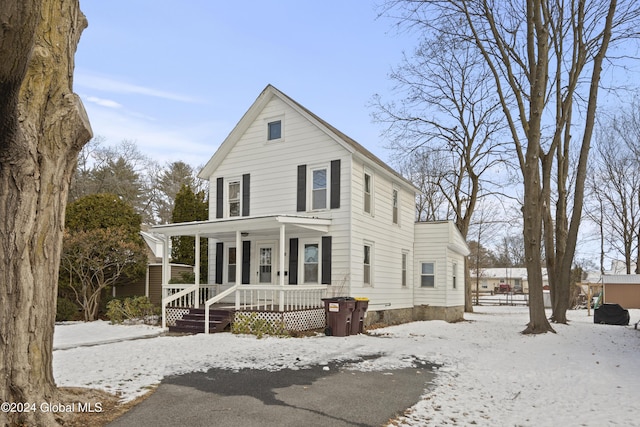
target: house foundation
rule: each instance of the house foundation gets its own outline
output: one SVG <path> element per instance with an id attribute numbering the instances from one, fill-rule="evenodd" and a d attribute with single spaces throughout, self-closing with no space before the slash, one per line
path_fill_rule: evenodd
<path id="1" fill-rule="evenodd" d="M 464 320 L 464 306 L 443 307 L 424 305 L 408 308 L 373 311 L 368 311 L 365 320 L 365 328 L 375 324 L 380 325 L 380 324 L 388 326 L 406 323 L 414 321 L 433 320 L 443 320 L 451 323 Z"/>

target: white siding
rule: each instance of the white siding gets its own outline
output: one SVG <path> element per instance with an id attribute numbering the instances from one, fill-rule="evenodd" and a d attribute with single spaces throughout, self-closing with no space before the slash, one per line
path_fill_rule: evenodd
<path id="1" fill-rule="evenodd" d="M 464 256 L 458 250 L 466 250 L 466 245 L 452 222 L 438 222 L 416 223 L 415 228 L 416 241 L 415 246 L 415 272 L 414 276 L 415 290 L 415 305 L 427 305 L 443 307 L 459 306 L 464 305 Z M 420 275 L 421 275 L 421 262 L 435 262 L 435 284 L 433 288 L 421 287 Z M 453 286 L 453 263 L 458 265 L 457 284 L 455 290 Z"/>
<path id="2" fill-rule="evenodd" d="M 279 98 L 273 97 L 236 143 L 214 172 L 210 179 L 210 219 L 216 219 L 216 178 L 221 177 L 240 177 L 245 173 L 250 173 L 250 216 L 273 215 L 311 215 L 322 218 L 329 218 L 333 221 L 328 235 L 332 236 L 332 283 L 348 285 L 344 293 L 348 293 L 349 268 L 348 264 L 350 187 L 349 183 L 351 154 L 320 129 Z M 297 212 L 297 175 L 298 165 L 307 164 L 307 171 L 316 166 L 324 166 L 328 168 L 333 160 L 341 160 L 341 197 L 339 209 L 329 209 L 312 212 L 307 202 L 307 212 Z M 274 119 L 282 120 L 282 140 L 267 141 L 267 124 Z"/>
<path id="3" fill-rule="evenodd" d="M 373 164 L 354 160 L 352 174 L 352 222 L 351 237 L 353 243 L 351 247 L 351 273 L 352 295 L 368 297 L 370 301 L 370 309 L 375 310 L 413 307 L 413 256 L 414 195 L 403 186 L 399 184 L 397 179 Z M 372 214 L 364 213 L 364 179 L 365 169 L 373 176 L 372 199 Z M 372 243 L 373 249 L 371 272 L 372 282 L 371 286 L 364 284 L 364 242 Z M 397 188 L 399 192 L 399 224 L 393 224 L 392 213 L 392 188 Z M 402 252 L 407 252 L 407 287 L 402 287 Z"/>

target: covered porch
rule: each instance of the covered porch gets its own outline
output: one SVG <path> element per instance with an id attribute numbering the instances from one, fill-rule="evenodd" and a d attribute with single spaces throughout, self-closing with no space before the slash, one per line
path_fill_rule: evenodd
<path id="1" fill-rule="evenodd" d="M 191 311 L 199 309 L 203 311 L 204 332 L 209 333 L 212 306 L 218 309 L 232 309 L 235 313 L 250 312 L 260 312 L 268 319 L 272 318 L 287 319 L 297 330 L 302 325 L 322 327 L 324 320 L 323 301 L 331 276 L 331 238 L 328 234 L 331 220 L 304 216 L 274 215 L 270 216 L 244 217 L 154 226 L 153 231 L 164 236 L 162 300 L 162 328 L 173 324 Z M 195 284 L 169 284 L 170 238 L 181 236 L 195 236 Z M 209 272 L 207 280 L 200 280 L 200 238 L 209 238 Z M 294 313 L 298 313 L 298 319 L 291 320 Z"/>

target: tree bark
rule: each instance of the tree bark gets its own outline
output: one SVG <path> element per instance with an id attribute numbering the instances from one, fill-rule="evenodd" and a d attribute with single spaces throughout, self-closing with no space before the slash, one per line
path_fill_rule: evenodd
<path id="1" fill-rule="evenodd" d="M 529 114 L 525 163 L 523 168 L 524 193 L 523 216 L 525 251 L 525 255 L 529 285 L 529 307 L 530 321 L 523 333 L 544 333 L 553 330 L 546 317 L 543 295 L 542 266 L 541 246 L 542 242 L 543 202 L 544 202 L 540 172 L 542 150 L 541 145 L 541 121 L 544 108 L 549 66 L 548 62 L 549 42 L 549 34 L 547 29 L 543 24 L 544 20 L 540 0 L 535 0 L 527 4 L 527 45 L 531 86 L 529 104 Z"/>
<path id="2" fill-rule="evenodd" d="M 71 91 L 75 52 L 82 30 L 88 25 L 77 0 L 3 0 L 0 9 L 0 193 L 0 278 L 0 399 L 4 402 L 56 402 L 57 394 L 52 367 L 52 347 L 58 273 L 64 224 L 64 215 L 69 185 L 79 150 L 91 137 L 90 125 L 80 99 Z M 0 412 L 0 425 L 56 425 L 54 414 L 37 411 L 18 413 Z"/>

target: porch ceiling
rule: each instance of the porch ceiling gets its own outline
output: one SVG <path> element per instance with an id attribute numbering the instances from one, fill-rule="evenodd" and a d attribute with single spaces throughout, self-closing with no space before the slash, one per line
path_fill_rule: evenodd
<path id="1" fill-rule="evenodd" d="M 249 217 L 229 218 L 182 223 L 159 225 L 150 228 L 153 232 L 167 236 L 194 236 L 199 234 L 202 237 L 220 238 L 233 235 L 238 231 L 247 233 L 258 232 L 278 231 L 282 225 L 286 225 L 287 229 L 291 228 L 296 229 L 311 230 L 323 233 L 327 233 L 332 220 L 312 217 L 298 216 L 276 215 L 278 216 L 267 216 Z"/>

